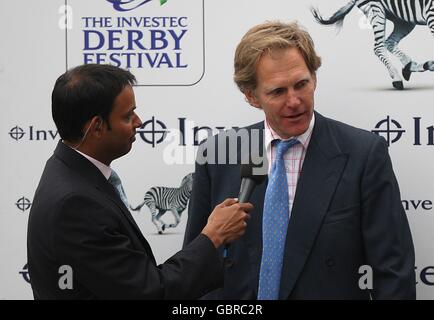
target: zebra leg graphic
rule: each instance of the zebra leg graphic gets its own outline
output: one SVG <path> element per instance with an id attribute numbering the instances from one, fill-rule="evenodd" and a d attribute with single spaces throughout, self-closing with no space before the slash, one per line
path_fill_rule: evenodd
<path id="1" fill-rule="evenodd" d="M 175 223 L 173 224 L 169 224 L 168 226 L 169 228 L 173 228 L 177 226 L 179 224 L 180 220 L 181 219 L 177 209 L 175 208 L 171 208 L 170 210 L 172 213 L 175 219 Z"/>
<path id="2" fill-rule="evenodd" d="M 426 16 L 427 26 L 428 26 L 430 30 L 432 35 L 434 36 L 434 1 L 431 1 L 431 5 L 429 7 L 427 6 Z M 429 61 L 425 62 L 423 66 L 424 70 L 434 71 L 434 60 Z"/>
<path id="3" fill-rule="evenodd" d="M 412 72 L 421 72 L 425 71 L 422 64 L 419 64 L 413 60 L 398 48 L 398 43 L 411 32 L 415 28 L 415 24 L 403 21 L 403 20 L 394 19 L 392 22 L 394 23 L 394 29 L 390 35 L 385 41 L 386 48 L 394 55 L 400 60 L 404 67 L 402 70 L 402 74 L 405 80 L 409 80 Z"/>
<path id="4" fill-rule="evenodd" d="M 158 233 L 161 234 L 164 230 L 164 229 L 160 220 L 161 215 L 161 210 L 159 211 L 156 207 L 154 202 L 147 203 L 147 205 L 149 207 L 151 214 L 151 219 L 152 223 L 156 226 Z"/>
<path id="5" fill-rule="evenodd" d="M 433 71 L 434 71 L 434 60 L 430 60 L 432 61 L 428 61 L 423 64 L 423 67 L 426 72 L 426 70 Z"/>
<path id="6" fill-rule="evenodd" d="M 430 5 L 425 6 L 425 13 L 427 26 L 428 26 L 433 36 L 434 36 L 434 0 L 430 2 Z"/>
<path id="7" fill-rule="evenodd" d="M 385 45 L 385 38 L 386 18 L 384 9 L 380 7 L 375 6 L 364 12 L 370 21 L 374 32 L 375 45 L 374 43 L 374 52 L 381 62 L 385 65 L 389 72 L 389 74 L 392 79 L 392 83 L 393 87 L 399 90 L 403 90 L 403 82 L 396 68 L 392 65 L 387 56 Z"/>
<path id="8" fill-rule="evenodd" d="M 157 227 L 159 235 L 160 234 L 166 229 L 167 225 L 161 218 L 165 213 L 167 211 L 164 209 L 159 209 L 159 211 L 156 215 L 152 217 L 152 221 Z"/>

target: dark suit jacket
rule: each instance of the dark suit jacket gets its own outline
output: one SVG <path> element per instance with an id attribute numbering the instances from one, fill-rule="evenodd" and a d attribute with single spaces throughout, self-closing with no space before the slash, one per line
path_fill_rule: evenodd
<path id="1" fill-rule="evenodd" d="M 324 117 L 316 112 L 316 121 L 298 182 L 290 221 L 288 225 L 280 292 L 280 299 L 369 299 L 371 294 L 373 299 L 415 299 L 414 249 L 407 219 L 402 206 L 398 187 L 384 139 L 374 134 Z M 204 298 L 243 299 L 255 299 L 257 295 L 262 248 L 262 221 L 263 201 L 267 185 L 266 181 L 255 189 L 251 201 L 254 207 L 245 235 L 229 246 L 225 267 L 225 283 L 223 288 L 208 295 Z M 206 223 L 207 213 L 217 204 L 227 197 L 237 197 L 240 185 L 240 164 L 225 165 L 197 163 L 184 244 L 190 243 Z M 367 271 L 359 272 L 359 266 L 370 265 L 373 271 L 373 290 L 360 290 L 358 281 Z M 208 141 L 199 148 L 199 155 L 213 149 Z M 263 131 L 263 122 L 245 128 L 251 133 L 255 129 Z M 246 150 L 239 150 L 237 162 L 245 156 Z M 258 144 L 263 146 L 262 133 Z"/>
<path id="2" fill-rule="evenodd" d="M 47 162 L 34 198 L 28 225 L 28 256 L 29 270 L 34 297 L 40 299 L 189 299 L 198 297 L 222 284 L 223 269 L 220 257 L 210 240 L 205 236 L 201 235 L 182 251 L 176 254 L 163 264 L 157 267 L 151 248 L 143 236 L 131 215 L 112 186 L 92 163 L 71 148 L 59 142 L 54 154 Z M 58 272 L 61 265 L 69 265 L 73 271 L 73 289 L 60 290 L 58 282 L 63 274 Z"/>

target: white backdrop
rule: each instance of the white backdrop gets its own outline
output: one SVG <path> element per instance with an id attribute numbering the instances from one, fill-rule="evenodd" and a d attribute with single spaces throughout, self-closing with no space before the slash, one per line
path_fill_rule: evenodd
<path id="1" fill-rule="evenodd" d="M 337 34 L 335 29 L 316 24 L 309 10 L 310 5 L 318 7 L 323 15 L 328 17 L 348 1 L 344 0 L 319 1 L 257 0 L 169 0 L 164 4 L 154 0 L 127 12 L 119 12 L 106 0 L 60 0 L 40 1 L 0 1 L 0 104 L 2 112 L 0 142 L 2 153 L 1 161 L 0 246 L 0 299 L 32 299 L 31 287 L 25 280 L 27 219 L 32 198 L 45 162 L 52 153 L 59 138 L 51 117 L 50 97 L 55 80 L 66 68 L 82 63 L 85 52 L 95 59 L 96 54 L 119 53 L 128 46 L 127 28 L 133 30 L 137 40 L 140 32 L 142 48 L 136 43 L 131 44 L 131 59 L 138 59 L 139 51 L 149 53 L 142 67 L 131 66 L 141 85 L 135 88 L 138 113 L 145 125 L 130 154 L 112 164 L 121 177 L 131 204 L 135 205 L 141 202 L 146 191 L 153 186 L 177 187 L 185 174 L 194 170 L 193 128 L 206 126 L 211 128 L 241 126 L 262 120 L 262 113 L 248 105 L 232 81 L 234 50 L 242 35 L 253 25 L 269 20 L 278 19 L 286 21 L 297 19 L 312 35 L 324 64 L 318 72 L 318 88 L 316 94 L 316 110 L 329 117 L 369 130 L 386 130 L 389 118 L 389 130 L 403 130 L 401 138 L 390 145 L 390 152 L 405 203 L 416 249 L 417 290 L 419 299 L 434 299 L 434 244 L 432 240 L 434 172 L 431 168 L 434 146 L 434 72 L 413 74 L 404 91 L 393 90 L 386 70 L 373 53 L 373 35 L 356 7 L 347 17 L 343 29 Z M 151 221 L 147 206 L 132 214 L 152 247 L 158 262 L 162 262 L 181 248 L 187 215 L 185 210 L 180 226 L 159 236 Z M 401 48 L 420 63 L 434 58 L 434 37 L 426 26 L 418 26 L 401 44 Z M 185 122 L 185 145 L 177 146 L 176 152 L 187 152 L 187 160 L 180 164 L 167 164 L 162 158 L 170 143 L 169 139 L 153 144 L 162 135 L 156 131 L 154 135 L 148 131 L 178 129 Z M 141 17 L 177 17 L 182 26 L 166 20 L 168 24 L 140 25 Z M 107 42 L 99 47 L 98 38 L 90 38 L 87 48 L 83 36 L 86 30 L 99 31 Z M 119 17 L 130 18 L 139 25 L 121 28 L 117 23 Z M 108 43 L 108 30 L 117 30 L 112 36 L 112 48 Z M 390 132 L 391 139 L 395 138 L 396 132 Z"/>

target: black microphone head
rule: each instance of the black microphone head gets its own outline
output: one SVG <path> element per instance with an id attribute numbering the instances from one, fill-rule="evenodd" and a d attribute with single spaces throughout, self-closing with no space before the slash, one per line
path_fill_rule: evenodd
<path id="1" fill-rule="evenodd" d="M 267 175 L 265 174 L 256 174 L 254 169 L 258 169 L 255 171 L 259 171 L 260 165 L 256 165 L 251 163 L 247 164 L 241 164 L 241 179 L 245 178 L 249 178 L 253 180 L 257 185 L 261 184 L 265 179 Z"/>

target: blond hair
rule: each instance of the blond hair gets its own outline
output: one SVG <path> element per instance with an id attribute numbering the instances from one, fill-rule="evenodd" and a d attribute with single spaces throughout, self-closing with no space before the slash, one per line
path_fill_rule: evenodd
<path id="1" fill-rule="evenodd" d="M 308 32 L 301 27 L 297 22 L 285 23 L 278 21 L 270 21 L 253 27 L 243 37 L 237 47 L 234 60 L 234 80 L 240 90 L 245 93 L 245 89 L 254 90 L 257 84 L 256 79 L 256 67 L 260 58 L 274 49 L 297 48 L 303 57 L 306 64 L 311 73 L 315 74 L 317 70 L 321 65 L 321 58 L 316 54 L 313 41 Z"/>

